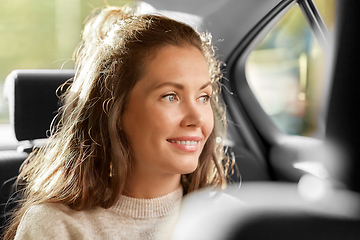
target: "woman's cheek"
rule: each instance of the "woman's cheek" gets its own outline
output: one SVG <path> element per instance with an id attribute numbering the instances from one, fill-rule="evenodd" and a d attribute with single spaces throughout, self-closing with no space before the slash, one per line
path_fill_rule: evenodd
<path id="1" fill-rule="evenodd" d="M 203 133 L 206 138 L 207 139 L 210 135 L 212 131 L 214 128 L 214 117 L 212 109 L 210 109 L 210 111 L 209 109 L 205 115 L 205 119 L 206 119 L 204 126 L 204 128 L 205 128 Z"/>

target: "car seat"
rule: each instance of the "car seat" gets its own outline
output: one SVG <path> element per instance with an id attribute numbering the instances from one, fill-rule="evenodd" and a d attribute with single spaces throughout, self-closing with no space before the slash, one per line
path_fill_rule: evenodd
<path id="1" fill-rule="evenodd" d="M 20 142 L 16 151 L 0 151 L 0 226 L 3 226 L 6 220 L 7 214 L 15 205 L 16 194 L 14 194 L 14 183 L 19 172 L 20 166 L 27 157 L 34 147 L 41 145 L 48 136 L 50 125 L 56 114 L 59 106 L 59 101 L 56 92 L 59 86 L 74 76 L 74 70 L 15 70 L 7 76 L 5 81 L 4 94 L 7 99 L 9 105 L 10 123 L 13 128 L 16 139 Z"/>

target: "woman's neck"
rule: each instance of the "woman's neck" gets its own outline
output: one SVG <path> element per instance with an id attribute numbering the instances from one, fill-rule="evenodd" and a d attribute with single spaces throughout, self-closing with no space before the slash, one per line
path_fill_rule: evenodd
<path id="1" fill-rule="evenodd" d="M 175 191 L 179 188 L 181 175 L 179 174 L 169 174 L 155 175 L 141 174 L 131 173 L 129 175 L 122 194 L 123 195 L 135 198 L 148 199 L 160 197 L 168 194 Z"/>

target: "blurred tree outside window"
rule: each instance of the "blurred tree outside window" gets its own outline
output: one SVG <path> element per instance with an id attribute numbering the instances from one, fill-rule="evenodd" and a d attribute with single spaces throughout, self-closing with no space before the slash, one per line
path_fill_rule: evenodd
<path id="1" fill-rule="evenodd" d="M 296 4 L 286 13 L 256 48 L 252 51 L 248 57 L 246 65 L 246 74 L 249 85 L 260 104 L 264 110 L 270 117 L 276 126 L 283 132 L 287 134 L 305 136 L 322 137 L 321 124 L 319 117 L 323 104 L 324 84 L 326 60 L 326 54 L 318 42 L 303 14 L 299 6 Z M 330 37 L 333 30 L 335 15 L 335 0 L 314 0 L 316 5 L 326 26 L 329 29 Z"/>
<path id="2" fill-rule="evenodd" d="M 12 71 L 16 69 L 70 69 L 74 67 L 74 62 L 72 59 L 73 52 L 79 43 L 84 20 L 94 8 L 105 6 L 106 1 L 110 5 L 122 5 L 131 1 L 107 0 L 6 0 L 2 0 L 0 10 L 0 124 L 9 123 L 8 107 L 3 95 L 3 87 L 6 76 Z"/>

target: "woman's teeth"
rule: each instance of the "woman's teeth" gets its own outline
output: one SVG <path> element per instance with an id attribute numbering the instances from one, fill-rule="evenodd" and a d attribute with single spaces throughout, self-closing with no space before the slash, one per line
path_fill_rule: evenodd
<path id="1" fill-rule="evenodd" d="M 190 140 L 186 141 L 182 141 L 168 140 L 169 142 L 178 144 L 183 145 L 187 145 L 191 146 L 199 144 L 198 143 L 198 141 L 188 141 Z"/>

